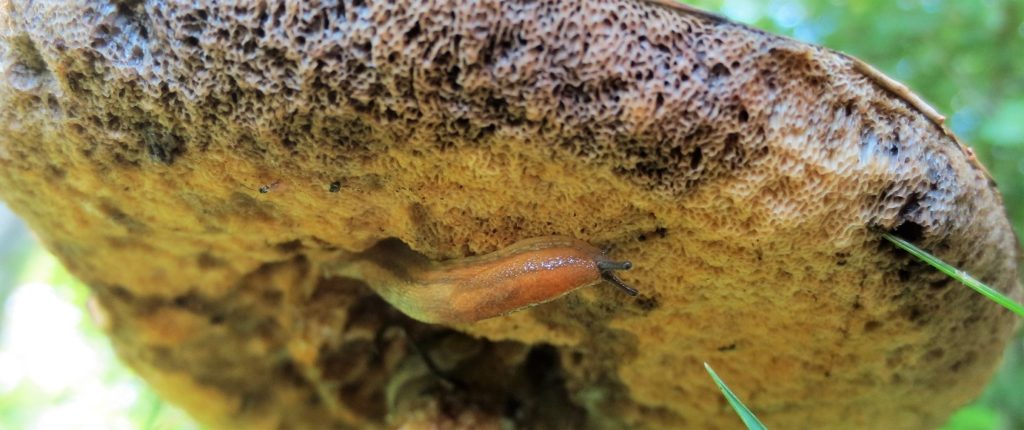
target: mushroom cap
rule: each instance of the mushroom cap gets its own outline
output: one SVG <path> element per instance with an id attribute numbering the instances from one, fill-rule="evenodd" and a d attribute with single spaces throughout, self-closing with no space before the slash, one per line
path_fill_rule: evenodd
<path id="1" fill-rule="evenodd" d="M 0 8 L 0 195 L 98 298 L 115 348 L 154 388 L 211 427 L 383 426 L 390 410 L 430 417 L 409 404 L 443 404 L 483 423 L 487 413 L 530 427 L 733 428 L 736 422 L 700 363 L 709 361 L 768 426 L 778 428 L 933 428 L 981 390 L 1015 326 L 1014 316 L 881 240 L 886 231 L 916 243 L 1007 294 L 1020 298 L 1014 237 L 993 183 L 971 154 L 919 99 L 854 58 L 663 2 L 617 0 L 254 2 L 242 5 L 145 1 L 119 3 L 11 1 Z M 487 253 L 527 237 L 571 235 L 635 263 L 622 277 L 642 292 L 635 300 L 611 288 L 590 288 L 519 314 L 456 327 L 418 325 L 381 301 L 361 280 L 331 275 L 330 268 L 391 237 L 433 261 Z M 386 392 L 424 375 L 406 363 L 419 356 L 438 362 L 427 398 L 391 405 Z"/>

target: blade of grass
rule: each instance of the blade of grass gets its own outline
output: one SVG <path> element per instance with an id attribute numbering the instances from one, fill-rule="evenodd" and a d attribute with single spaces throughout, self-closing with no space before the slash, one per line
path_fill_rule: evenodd
<path id="1" fill-rule="evenodd" d="M 906 251 L 944 273 L 960 282 L 993 301 L 1014 312 L 1024 318 L 1024 305 L 1017 303 L 1008 297 L 971 276 L 965 272 L 954 267 L 944 262 L 936 257 L 901 238 L 886 233 L 882 236 L 898 247 Z"/>
<path id="2" fill-rule="evenodd" d="M 162 411 L 163 403 L 164 403 L 159 397 L 153 396 L 151 403 L 149 412 L 143 423 L 143 430 L 151 430 L 155 429 L 156 424 L 160 415 Z"/>
<path id="3" fill-rule="evenodd" d="M 749 430 L 766 430 L 766 428 L 757 418 L 739 399 L 727 386 L 719 377 L 711 367 L 710 365 L 705 362 L 704 365 L 706 369 L 719 388 L 723 393 L 730 404 L 739 416 Z"/>

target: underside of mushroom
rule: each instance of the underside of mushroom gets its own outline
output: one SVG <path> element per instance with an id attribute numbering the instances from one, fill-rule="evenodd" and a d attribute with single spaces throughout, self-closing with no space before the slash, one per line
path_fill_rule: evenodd
<path id="1" fill-rule="evenodd" d="M 214 428 L 367 428 L 417 424 L 456 428 L 735 428 L 737 420 L 702 368 L 711 364 L 770 428 L 932 428 L 981 390 L 1015 326 L 1012 315 L 881 240 L 886 231 L 924 247 L 1005 293 L 1019 297 L 1014 237 L 993 183 L 971 154 L 915 96 L 856 59 L 665 2 L 628 0 L 456 1 L 166 2 L 153 0 L 68 2 L 12 0 L 0 4 L 0 197 L 29 223 L 52 253 L 92 289 L 116 351 L 163 396 Z M 551 235 L 575 238 L 634 264 L 621 278 L 641 293 L 633 298 L 609 286 L 588 287 L 525 311 L 472 323 L 435 325 L 417 322 L 376 295 L 372 279 L 345 275 L 344 267 L 389 243 L 430 263 L 483 255 L 528 238 Z"/>

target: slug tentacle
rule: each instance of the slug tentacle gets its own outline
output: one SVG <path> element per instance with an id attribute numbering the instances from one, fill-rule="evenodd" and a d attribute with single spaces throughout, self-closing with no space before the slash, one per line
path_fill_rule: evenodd
<path id="1" fill-rule="evenodd" d="M 635 296 L 639 294 L 639 291 L 624 282 L 613 273 L 605 271 L 601 273 L 602 278 L 618 287 L 631 296 Z"/>
<path id="2" fill-rule="evenodd" d="M 620 270 L 628 270 L 632 268 L 632 263 L 629 261 L 616 262 L 618 261 L 602 261 L 597 261 L 597 266 L 603 279 L 618 287 L 631 296 L 635 296 L 639 294 L 637 290 L 625 283 L 613 273 L 613 271 Z"/>
<path id="3" fill-rule="evenodd" d="M 607 281 L 631 295 L 639 294 L 615 275 L 613 271 L 630 270 L 632 262 L 608 260 L 603 251 L 580 240 L 562 236 L 550 236 L 523 240 L 494 253 L 437 263 L 431 262 L 399 241 L 386 240 L 359 255 L 341 269 L 341 274 L 361 278 L 385 300 L 412 318 L 429 323 L 467 323 L 506 314 L 555 299 L 579 288 Z"/>
<path id="4" fill-rule="evenodd" d="M 599 261 L 596 266 L 603 272 L 618 270 L 628 270 L 632 268 L 632 263 L 629 261 L 624 261 L 620 262 L 614 261 Z"/>

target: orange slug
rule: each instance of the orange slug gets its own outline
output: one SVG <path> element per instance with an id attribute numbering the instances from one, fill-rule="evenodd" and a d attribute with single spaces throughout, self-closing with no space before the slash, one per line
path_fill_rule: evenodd
<path id="1" fill-rule="evenodd" d="M 503 315 L 558 298 L 576 289 L 608 281 L 634 296 L 638 292 L 621 281 L 612 271 L 631 269 L 632 263 L 608 260 L 604 252 L 580 240 L 562 236 L 549 236 L 524 240 L 490 254 L 435 263 L 428 260 L 397 240 L 385 240 L 338 268 L 339 275 L 361 278 L 386 301 L 409 316 L 422 322 L 448 324 L 467 323 Z"/>

